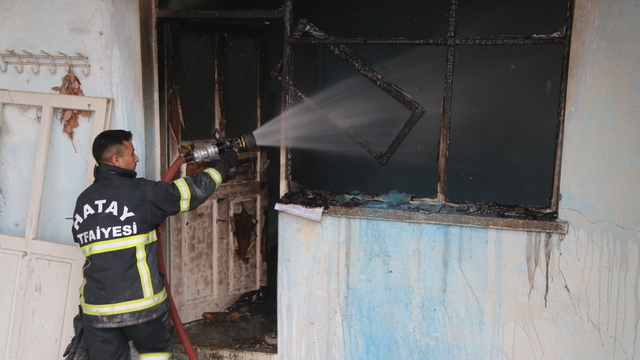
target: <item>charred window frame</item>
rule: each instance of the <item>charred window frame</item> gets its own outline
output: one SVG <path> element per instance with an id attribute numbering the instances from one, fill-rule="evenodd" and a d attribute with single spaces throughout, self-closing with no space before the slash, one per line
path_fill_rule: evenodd
<path id="1" fill-rule="evenodd" d="M 448 30 L 445 37 L 433 38 L 371 38 L 305 37 L 296 32 L 293 13 L 298 0 L 285 0 L 284 11 L 284 51 L 281 70 L 282 98 L 282 112 L 286 114 L 286 110 L 292 106 L 294 97 L 299 96 L 292 80 L 293 66 L 292 59 L 296 46 L 307 44 L 316 44 L 329 46 L 381 45 L 436 46 L 446 48 L 446 61 L 444 87 L 442 102 L 438 151 L 438 173 L 437 194 L 431 199 L 439 203 L 458 207 L 462 206 L 470 213 L 508 215 L 515 212 L 523 213 L 533 219 L 556 219 L 559 199 L 559 189 L 561 154 L 564 125 L 565 99 L 574 1 L 568 0 L 566 6 L 566 16 L 562 30 L 546 34 L 484 36 L 476 37 L 458 36 L 459 0 L 450 0 Z M 553 150 L 553 163 L 551 192 L 547 205 L 542 206 L 536 205 L 500 204 L 487 201 L 476 201 L 452 200 L 448 195 L 449 156 L 451 152 L 451 118 L 455 107 L 454 94 L 455 90 L 454 77 L 456 70 L 456 56 L 462 47 L 507 47 L 514 48 L 543 46 L 546 45 L 559 45 L 562 49 L 560 69 L 559 94 L 555 127 L 555 142 Z M 292 160 L 290 148 L 281 152 L 281 179 L 280 190 L 283 195 L 288 189 L 291 178 Z"/>

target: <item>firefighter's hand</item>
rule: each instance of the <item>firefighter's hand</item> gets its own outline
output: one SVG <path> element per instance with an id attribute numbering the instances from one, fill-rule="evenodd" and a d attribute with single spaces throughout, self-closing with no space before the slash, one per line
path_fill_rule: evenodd
<path id="1" fill-rule="evenodd" d="M 63 355 L 64 360 L 90 360 L 89 357 L 88 351 L 85 345 L 84 336 L 84 330 L 82 326 L 82 320 L 80 314 L 75 317 L 73 321 L 75 334 L 71 341 L 67 347 Z"/>
<path id="2" fill-rule="evenodd" d="M 238 155 L 234 148 L 226 151 L 219 157 L 229 166 L 230 169 L 235 167 L 238 164 L 239 160 Z"/>

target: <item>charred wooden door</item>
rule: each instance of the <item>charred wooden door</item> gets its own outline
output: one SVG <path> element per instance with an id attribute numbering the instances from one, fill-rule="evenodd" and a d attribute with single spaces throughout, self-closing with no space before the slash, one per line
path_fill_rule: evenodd
<path id="1" fill-rule="evenodd" d="M 233 138 L 255 130 L 261 123 L 264 113 L 265 53 L 264 39 L 259 24 L 179 19 L 164 22 L 160 63 L 165 65 L 163 75 L 167 149 L 167 158 L 172 161 L 181 151 L 213 141 L 215 128 L 220 129 L 226 138 Z M 196 210 L 171 218 L 169 222 L 169 275 L 174 299 L 182 320 L 186 322 L 201 318 L 202 312 L 223 311 L 244 293 L 266 285 L 266 233 L 267 179 L 266 172 L 262 172 L 268 163 L 265 150 L 258 148 L 240 152 L 240 164 L 211 198 Z M 183 167 L 182 173 L 187 175 L 202 170 L 196 163 Z"/>

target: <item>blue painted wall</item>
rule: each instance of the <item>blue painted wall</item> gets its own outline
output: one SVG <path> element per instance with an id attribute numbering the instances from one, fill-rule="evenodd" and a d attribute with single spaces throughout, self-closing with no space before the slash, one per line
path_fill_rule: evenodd
<path id="1" fill-rule="evenodd" d="M 563 307 L 567 301 L 561 284 L 555 285 L 563 236 L 454 226 L 445 226 L 324 216 L 321 222 L 315 222 L 280 212 L 279 275 L 279 355 L 281 359 L 489 359 L 538 358 L 546 352 L 563 351 L 572 346 L 565 343 L 551 344 L 562 330 L 542 331 L 545 326 L 551 328 L 558 318 L 546 306 L 546 298 L 560 295 Z"/>
<path id="2" fill-rule="evenodd" d="M 466 355 L 481 358 L 482 350 L 481 341 L 485 328 L 483 318 L 485 302 L 484 295 L 487 291 L 487 230 L 455 227 L 428 227 L 412 224 L 358 221 L 355 225 L 363 236 L 361 241 L 354 241 L 346 234 L 346 293 L 344 299 L 344 319 L 343 328 L 346 332 L 345 342 L 351 346 L 345 350 L 345 357 L 353 359 L 414 358 L 430 358 L 437 354 L 459 359 L 463 348 Z M 438 333 L 453 325 L 459 336 L 444 336 Z"/>

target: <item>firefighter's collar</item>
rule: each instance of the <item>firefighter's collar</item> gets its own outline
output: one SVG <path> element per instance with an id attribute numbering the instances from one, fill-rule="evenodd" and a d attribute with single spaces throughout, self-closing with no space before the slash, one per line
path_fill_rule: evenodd
<path id="1" fill-rule="evenodd" d="M 109 176 L 109 174 L 117 174 L 123 177 L 132 178 L 136 178 L 137 174 L 136 171 L 123 168 L 111 165 L 103 164 L 101 165 L 97 165 L 94 169 L 94 177 L 97 181 L 101 177 L 105 176 Z"/>

